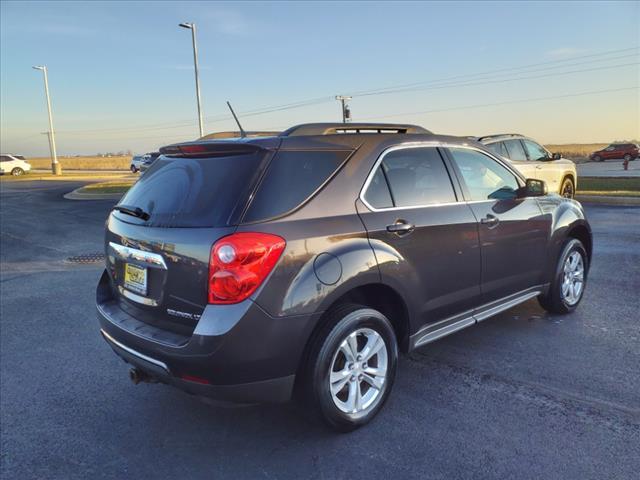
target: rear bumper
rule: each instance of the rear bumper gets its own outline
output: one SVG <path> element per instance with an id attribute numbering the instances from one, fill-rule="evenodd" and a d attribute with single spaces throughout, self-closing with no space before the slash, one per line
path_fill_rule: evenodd
<path id="1" fill-rule="evenodd" d="M 187 337 L 153 327 L 136 319 L 119 307 L 118 302 L 110 292 L 106 271 L 97 287 L 97 313 L 102 336 L 116 354 L 129 364 L 138 368 L 160 382 L 172 385 L 189 393 L 227 401 L 246 403 L 281 402 L 289 400 L 292 394 L 296 373 L 305 345 L 317 318 L 312 315 L 273 318 L 250 300 L 234 305 L 207 305 L 193 334 Z"/>

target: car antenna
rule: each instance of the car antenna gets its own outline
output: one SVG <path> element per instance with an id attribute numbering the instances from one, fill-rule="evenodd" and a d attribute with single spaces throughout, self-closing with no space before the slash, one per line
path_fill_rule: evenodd
<path id="1" fill-rule="evenodd" d="M 238 126 L 240 133 L 241 138 L 242 138 L 246 137 L 246 133 L 242 127 L 231 105 L 229 101 L 226 102 L 232 114 L 234 119 Z"/>

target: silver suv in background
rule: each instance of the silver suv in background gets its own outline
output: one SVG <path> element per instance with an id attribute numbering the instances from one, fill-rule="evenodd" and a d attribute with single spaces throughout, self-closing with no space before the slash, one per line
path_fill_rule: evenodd
<path id="1" fill-rule="evenodd" d="M 14 176 L 18 176 L 22 175 L 31 170 L 31 165 L 27 162 L 25 160 L 23 156 L 7 154 L 0 154 L 0 174 L 6 174 L 8 173 Z"/>
<path id="2" fill-rule="evenodd" d="M 131 172 L 134 173 L 140 171 L 141 166 L 144 161 L 144 155 L 134 155 L 132 158 L 130 168 Z"/>
<path id="3" fill-rule="evenodd" d="M 570 160 L 562 158 L 561 154 L 550 152 L 533 139 L 517 134 L 498 134 L 476 138 L 491 151 L 509 160 L 525 177 L 539 179 L 546 182 L 549 192 L 557 193 L 568 198 L 574 198 L 577 185 L 577 174 L 575 164 Z"/>

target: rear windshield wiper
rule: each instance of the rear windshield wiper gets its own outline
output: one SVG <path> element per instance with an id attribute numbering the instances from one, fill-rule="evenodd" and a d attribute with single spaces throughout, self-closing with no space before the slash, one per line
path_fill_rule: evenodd
<path id="1" fill-rule="evenodd" d="M 150 215 L 139 207 L 133 207 L 122 205 L 115 205 L 112 210 L 116 210 L 125 214 L 127 214 L 135 217 L 140 218 L 145 221 L 149 219 Z"/>

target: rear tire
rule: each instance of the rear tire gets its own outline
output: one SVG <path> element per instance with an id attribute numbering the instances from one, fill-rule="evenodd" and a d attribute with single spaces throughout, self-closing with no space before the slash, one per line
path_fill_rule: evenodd
<path id="1" fill-rule="evenodd" d="M 18 167 L 15 167 L 11 172 L 12 176 L 20 176 L 24 174 L 25 173 L 23 169 Z"/>
<path id="2" fill-rule="evenodd" d="M 305 367 L 302 372 L 305 401 L 331 427 L 342 432 L 352 431 L 364 425 L 373 419 L 382 408 L 392 388 L 396 372 L 398 351 L 396 337 L 392 326 L 388 319 L 380 312 L 362 305 L 348 304 L 339 307 L 328 313 L 327 321 L 312 343 Z"/>
<path id="3" fill-rule="evenodd" d="M 136 173 L 138 171 L 136 167 L 133 165 L 131 165 L 130 169 L 132 173 Z"/>
<path id="4" fill-rule="evenodd" d="M 538 297 L 539 304 L 546 310 L 552 313 L 564 314 L 573 312 L 579 304 L 584 293 L 589 265 L 586 251 L 582 243 L 578 239 L 569 238 L 565 242 L 558 260 L 548 292 Z"/>
<path id="5" fill-rule="evenodd" d="M 574 198 L 575 192 L 575 187 L 573 182 L 571 178 L 566 176 L 563 180 L 562 185 L 560 191 L 561 196 L 565 197 L 566 198 Z"/>

